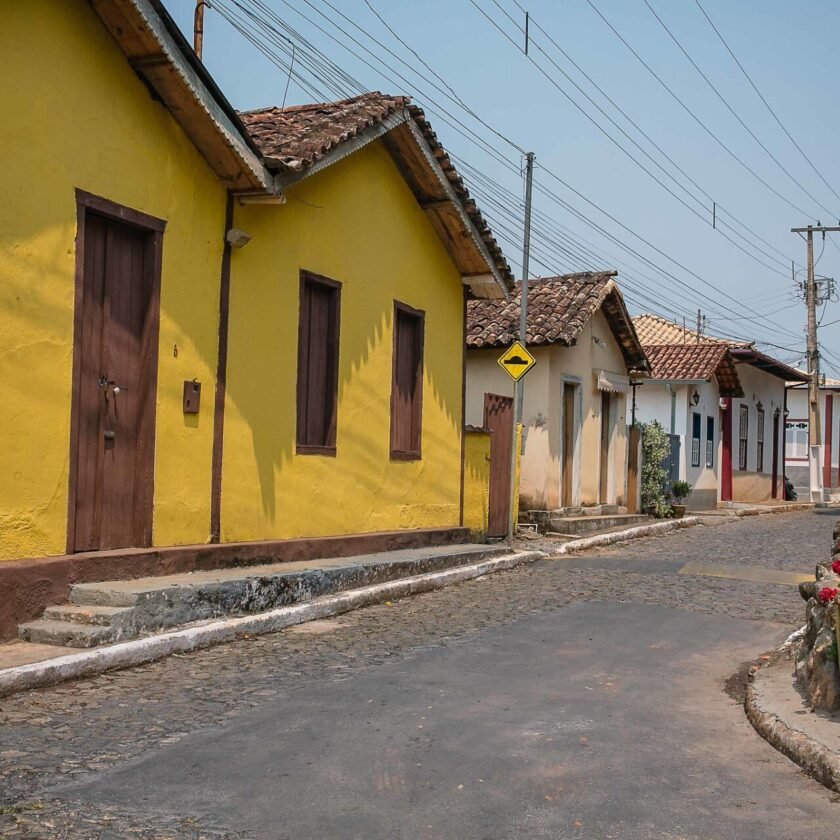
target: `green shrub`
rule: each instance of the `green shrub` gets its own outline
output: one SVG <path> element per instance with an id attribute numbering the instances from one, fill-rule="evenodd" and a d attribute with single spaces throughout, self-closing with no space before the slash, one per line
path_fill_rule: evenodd
<path id="1" fill-rule="evenodd" d="M 661 466 L 670 453 L 670 439 L 661 424 L 655 420 L 641 426 L 642 463 L 641 476 L 641 504 L 643 510 L 659 518 L 665 517 L 670 511 L 666 490 L 667 471 Z"/>
<path id="2" fill-rule="evenodd" d="M 687 481 L 681 480 L 677 480 L 672 483 L 671 492 L 676 504 L 682 504 L 684 499 L 690 494 L 692 487 Z"/>

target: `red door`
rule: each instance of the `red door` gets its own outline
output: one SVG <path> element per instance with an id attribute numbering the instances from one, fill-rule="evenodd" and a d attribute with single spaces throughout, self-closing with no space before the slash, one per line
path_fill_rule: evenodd
<path id="1" fill-rule="evenodd" d="M 720 492 L 720 501 L 731 501 L 733 496 L 732 483 L 732 402 L 730 397 L 724 400 L 725 405 L 721 412 L 721 428 L 722 454 L 721 461 Z"/>
<path id="2" fill-rule="evenodd" d="M 511 482 L 511 451 L 513 436 L 513 398 L 486 393 L 484 405 L 484 425 L 491 431 L 488 536 L 501 537 L 507 535 L 509 526 Z"/>
<path id="3" fill-rule="evenodd" d="M 78 551 L 148 546 L 151 542 L 153 450 L 158 328 L 156 232 L 88 211 L 83 213 L 81 294 L 77 316 L 75 379 L 75 451 L 72 456 L 69 551 Z"/>

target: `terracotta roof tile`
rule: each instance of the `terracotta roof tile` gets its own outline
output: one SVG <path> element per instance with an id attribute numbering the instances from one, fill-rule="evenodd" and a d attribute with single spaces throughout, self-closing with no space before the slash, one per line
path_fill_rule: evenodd
<path id="1" fill-rule="evenodd" d="M 410 100 L 401 96 L 388 96 L 375 92 L 349 99 L 330 103 L 309 104 L 284 108 L 271 107 L 240 113 L 241 119 L 269 165 L 274 164 L 295 172 L 302 171 L 315 163 L 332 149 L 408 106 Z"/>
<path id="2" fill-rule="evenodd" d="M 733 358 L 728 347 L 724 344 L 701 343 L 687 344 L 679 344 L 653 345 L 645 345 L 645 352 L 651 364 L 650 378 L 664 380 L 711 380 L 716 377 L 722 396 L 744 396 Z"/>
<path id="3" fill-rule="evenodd" d="M 573 345 L 581 331 L 597 310 L 603 307 L 611 328 L 620 345 L 629 369 L 647 369 L 647 361 L 637 338 L 622 298 L 611 272 L 590 272 L 529 281 L 527 344 L 531 346 L 558 344 L 568 346 Z M 482 300 L 468 302 L 467 321 L 467 347 L 478 349 L 509 346 L 518 338 L 520 313 L 521 285 L 517 283 L 510 301 Z"/>
<path id="4" fill-rule="evenodd" d="M 696 343 L 696 332 L 691 328 L 652 314 L 643 314 L 633 318 L 634 327 L 643 346 L 657 345 Z M 702 333 L 700 342 L 708 344 L 716 344 L 734 347 L 746 347 L 751 346 L 751 342 L 738 341 L 733 339 L 711 336 Z"/>
<path id="5" fill-rule="evenodd" d="M 263 156 L 267 166 L 293 173 L 303 172 L 333 150 L 401 111 L 415 123 L 490 255 L 493 262 L 509 289 L 513 287 L 513 274 L 501 248 L 451 160 L 428 122 L 422 109 L 411 104 L 409 97 L 385 95 L 379 92 L 370 92 L 353 98 L 335 102 L 296 106 L 284 108 L 271 107 L 241 113 L 240 117 Z"/>

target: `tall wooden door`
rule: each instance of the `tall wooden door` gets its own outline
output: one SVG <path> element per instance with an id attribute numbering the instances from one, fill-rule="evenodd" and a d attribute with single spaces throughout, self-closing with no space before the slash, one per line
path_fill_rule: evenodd
<path id="1" fill-rule="evenodd" d="M 575 419 L 576 386 L 565 382 L 563 394 L 562 452 L 562 481 L 561 504 L 565 507 L 570 507 L 574 505 L 574 487 L 573 483 L 574 469 L 574 459 L 576 435 Z"/>
<path id="2" fill-rule="evenodd" d="M 491 431 L 488 536 L 501 537 L 508 533 L 510 510 L 511 480 L 511 451 L 513 436 L 513 398 L 486 393 L 484 404 L 484 425 Z"/>
<path id="3" fill-rule="evenodd" d="M 154 231 L 86 211 L 82 230 L 81 285 L 77 314 L 75 378 L 75 449 L 72 459 L 69 550 L 78 551 L 149 546 L 151 539 L 153 460 L 158 324 L 157 276 L 160 238 Z"/>
<path id="4" fill-rule="evenodd" d="M 603 391 L 601 397 L 600 455 L 599 492 L 599 502 L 605 505 L 608 501 L 608 486 L 609 456 L 611 436 L 611 404 L 610 393 Z"/>

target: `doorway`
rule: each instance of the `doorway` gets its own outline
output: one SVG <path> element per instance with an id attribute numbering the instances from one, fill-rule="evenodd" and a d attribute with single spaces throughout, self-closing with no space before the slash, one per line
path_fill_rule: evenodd
<path id="1" fill-rule="evenodd" d="M 576 384 L 565 381 L 563 391 L 562 434 L 561 507 L 573 507 L 575 503 L 575 485 L 574 478 L 577 431 L 576 404 L 578 391 Z"/>
<path id="2" fill-rule="evenodd" d="M 513 438 L 513 398 L 489 393 L 484 394 L 484 424 L 491 432 L 490 455 L 490 485 L 489 490 L 488 537 L 502 537 L 507 535 L 509 526 L 511 486 L 511 450 Z"/>
<path id="3" fill-rule="evenodd" d="M 68 552 L 150 546 L 152 529 L 154 435 L 159 322 L 159 301 L 161 246 L 164 222 L 77 190 L 78 219 L 68 539 Z"/>
<path id="4" fill-rule="evenodd" d="M 599 488 L 599 504 L 608 504 L 609 482 L 610 449 L 612 426 L 611 409 L 612 405 L 611 394 L 602 390 L 601 395 L 600 453 Z"/>

